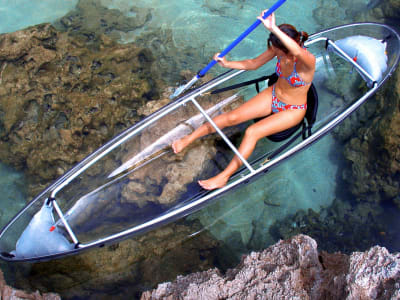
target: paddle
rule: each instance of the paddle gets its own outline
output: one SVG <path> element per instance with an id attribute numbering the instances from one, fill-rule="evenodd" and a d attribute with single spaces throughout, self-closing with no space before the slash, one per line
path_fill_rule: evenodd
<path id="1" fill-rule="evenodd" d="M 204 76 L 217 62 L 214 58 L 208 65 L 198 72 L 199 73 L 195 76 L 185 85 L 178 87 L 170 98 L 172 99 L 176 97 L 189 88 L 200 78 Z M 222 58 L 238 44 L 249 34 L 262 22 L 258 18 L 254 23 L 235 40 L 225 49 L 220 53 L 218 57 Z M 269 8 L 263 16 L 262 18 L 265 19 L 270 15 L 283 4 L 287 0 L 279 0 Z"/>

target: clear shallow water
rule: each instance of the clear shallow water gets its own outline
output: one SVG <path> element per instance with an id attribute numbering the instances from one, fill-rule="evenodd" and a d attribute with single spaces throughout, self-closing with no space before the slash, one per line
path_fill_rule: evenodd
<path id="1" fill-rule="evenodd" d="M 46 22 L 53 22 L 64 15 L 69 11 L 75 7 L 78 0 L 68 0 L 64 1 L 48 0 L 31 1 L 23 0 L 0 0 L 0 33 L 11 32 L 30 26 Z"/>
<path id="2" fill-rule="evenodd" d="M 0 222 L 1 227 L 5 226 L 8 222 L 19 210 L 23 208 L 27 200 L 25 188 L 25 179 L 22 173 L 17 172 L 11 168 L 4 165 L 0 163 L 0 189 L 1 199 Z"/>
<path id="3" fill-rule="evenodd" d="M 231 194 L 209 207 L 189 217 L 200 221 L 204 227 L 212 233 L 214 237 L 229 245 L 230 236 L 239 232 L 242 246 L 237 254 L 250 250 L 253 245 L 256 249 L 261 244 L 265 247 L 274 242 L 267 229 L 275 222 L 301 209 L 306 210 L 311 208 L 318 213 L 322 207 L 328 207 L 335 198 L 337 190 L 343 189 L 336 180 L 342 170 L 343 162 L 340 145 L 329 134 L 310 148 L 296 156 L 251 185 Z M 172 30 L 174 43 L 178 49 L 190 46 L 203 49 L 203 55 L 197 59 L 205 63 L 209 62 L 211 54 L 224 48 L 251 24 L 262 9 L 273 1 L 234 2 L 220 1 L 148 1 L 98 0 L 104 5 L 113 9 L 119 9 L 125 15 L 133 14 L 130 9 L 132 5 L 144 8 L 151 8 L 153 18 L 144 27 L 124 34 L 122 38 L 123 42 L 133 41 L 140 34 L 149 30 L 163 28 Z M 22 1 L 0 1 L 0 32 L 9 32 L 44 22 L 53 22 L 75 7 L 77 2 L 72 0 L 58 1 L 54 0 Z M 20 184 L 24 182 L 23 176 L 8 168 L 0 166 L 1 191 L 6 195 L 2 201 L 3 214 L 1 220 L 2 224 L 25 204 L 26 200 Z M 300 29 L 311 33 L 321 29 L 313 18 L 312 12 L 322 1 L 288 1 L 277 13 L 278 23 L 292 23 Z M 267 32 L 261 26 L 233 50 L 229 57 L 234 60 L 257 55 L 266 48 Z M 338 24 L 347 23 L 352 20 L 344 20 L 344 10 L 334 22 Z M 338 8 L 337 1 L 330 1 L 329 8 Z M 256 229 L 260 238 L 254 243 L 254 233 Z"/>

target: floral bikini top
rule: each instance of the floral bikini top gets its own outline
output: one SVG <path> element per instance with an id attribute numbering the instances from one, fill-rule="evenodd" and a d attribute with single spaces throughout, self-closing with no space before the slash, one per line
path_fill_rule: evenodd
<path id="1" fill-rule="evenodd" d="M 276 65 L 276 69 L 275 71 L 278 76 L 285 79 L 289 84 L 290 85 L 294 87 L 298 87 L 305 86 L 311 84 L 304 81 L 297 72 L 296 67 L 297 59 L 295 60 L 293 68 L 293 72 L 287 77 L 283 76 L 282 74 L 280 61 L 280 57 L 277 57 L 278 61 Z"/>

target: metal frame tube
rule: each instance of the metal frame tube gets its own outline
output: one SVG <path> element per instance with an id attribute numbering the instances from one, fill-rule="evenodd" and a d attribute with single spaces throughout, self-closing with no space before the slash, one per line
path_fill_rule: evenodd
<path id="1" fill-rule="evenodd" d="M 77 238 L 66 220 L 59 206 L 55 199 L 51 201 L 56 211 L 70 236 L 75 245 L 79 244 L 79 242 Z"/>
<path id="2" fill-rule="evenodd" d="M 371 81 L 371 83 L 375 82 L 375 81 L 367 71 L 363 68 L 355 61 L 348 55 L 338 46 L 331 40 L 329 38 L 327 41 L 330 46 L 331 46 L 341 55 L 349 62 L 358 70 Z"/>
<path id="3" fill-rule="evenodd" d="M 232 150 L 239 158 L 245 166 L 249 169 L 251 173 L 252 173 L 256 172 L 254 170 L 244 157 L 242 156 L 238 150 L 230 141 L 226 136 L 219 128 L 211 118 L 204 110 L 194 98 L 192 96 L 191 100 L 193 104 L 194 104 L 207 120 L 214 128 L 218 134 L 219 134 Z"/>
<path id="4" fill-rule="evenodd" d="M 336 45 L 334 41 L 328 38 L 324 37 L 321 37 L 308 41 L 305 42 L 305 46 L 308 46 L 318 42 L 324 41 L 334 48 L 345 60 L 349 62 L 358 70 L 371 81 L 371 83 L 375 82 L 375 81 L 368 72 L 355 61 L 348 55 L 338 46 Z"/>

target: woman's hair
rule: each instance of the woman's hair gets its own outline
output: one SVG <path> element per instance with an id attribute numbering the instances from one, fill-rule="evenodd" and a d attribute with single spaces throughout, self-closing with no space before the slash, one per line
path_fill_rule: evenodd
<path id="1" fill-rule="evenodd" d="M 278 26 L 281 31 L 282 31 L 290 37 L 295 41 L 301 46 L 305 43 L 304 42 L 308 39 L 308 35 L 305 31 L 298 32 L 295 27 L 289 24 L 282 24 Z M 272 33 L 271 33 L 268 39 L 268 47 L 272 45 L 287 54 L 289 52 L 288 50 L 278 38 Z"/>

